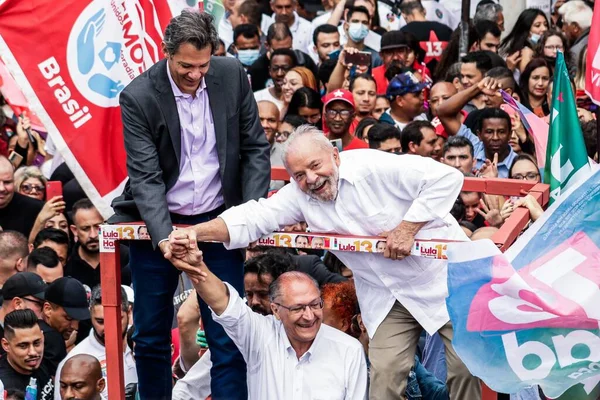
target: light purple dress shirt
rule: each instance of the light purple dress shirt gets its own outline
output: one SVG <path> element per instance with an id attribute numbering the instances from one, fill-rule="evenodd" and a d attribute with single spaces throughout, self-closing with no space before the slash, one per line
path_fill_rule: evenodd
<path id="1" fill-rule="evenodd" d="M 182 215 L 196 215 L 212 211 L 224 203 L 221 180 L 219 172 L 219 163 L 216 145 L 216 137 L 206 84 L 203 78 L 195 96 L 188 94 L 182 93 L 173 80 L 168 67 L 167 73 L 175 98 L 179 117 L 181 132 L 181 143 L 180 174 L 176 183 L 166 194 L 169 211 Z"/>

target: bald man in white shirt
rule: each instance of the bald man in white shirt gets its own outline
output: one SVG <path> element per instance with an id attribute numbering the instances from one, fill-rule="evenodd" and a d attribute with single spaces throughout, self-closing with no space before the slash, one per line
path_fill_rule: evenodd
<path id="1" fill-rule="evenodd" d="M 447 294 L 447 261 L 410 256 L 415 238 L 426 239 L 469 240 L 449 212 L 462 187 L 463 177 L 459 171 L 431 159 L 413 155 L 396 155 L 368 149 L 339 153 L 321 132 L 312 127 L 302 126 L 289 137 L 284 146 L 284 163 L 293 181 L 268 199 L 248 202 L 228 210 L 212 221 L 171 233 L 170 242 L 171 257 L 183 257 L 196 241 L 216 240 L 224 243 L 227 248 L 241 248 L 269 233 L 300 221 L 306 221 L 313 231 L 362 236 L 377 236 L 387 231 L 387 245 L 383 255 L 333 251 L 338 258 L 353 271 L 363 320 L 370 337 L 369 357 L 371 362 L 371 381 L 369 399 L 374 400 L 405 399 L 406 379 L 413 364 L 418 339 L 423 329 L 432 334 L 439 331 L 445 345 L 448 370 L 447 381 L 452 399 L 481 399 L 480 382 L 471 375 L 451 346 L 452 330 L 445 302 Z"/>
<path id="2" fill-rule="evenodd" d="M 284 273 L 271 284 L 269 290 L 270 305 L 273 315 L 265 316 L 252 311 L 232 286 L 216 277 L 202 261 L 201 253 L 196 246 L 180 259 L 169 256 L 174 264 L 187 272 L 198 294 L 211 309 L 213 320 L 222 325 L 228 335 L 238 347 L 248 366 L 248 391 L 250 400 L 302 400 L 307 399 L 338 400 L 365 400 L 367 392 L 367 369 L 364 351 L 359 341 L 335 328 L 322 324 L 323 314 L 323 302 L 317 282 L 307 274 L 295 271 Z"/>

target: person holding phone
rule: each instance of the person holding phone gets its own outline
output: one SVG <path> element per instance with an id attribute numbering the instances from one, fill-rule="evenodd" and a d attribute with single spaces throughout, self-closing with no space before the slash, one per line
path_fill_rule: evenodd
<path id="1" fill-rule="evenodd" d="M 371 17 L 366 7 L 362 6 L 357 6 L 351 8 L 348 10 L 346 20 L 343 25 L 343 28 L 346 34 L 347 41 L 343 48 L 354 48 L 360 51 L 363 56 L 361 59 L 360 65 L 364 65 L 376 67 L 382 64 L 382 62 L 377 51 L 371 48 L 365 44 L 365 40 L 369 32 L 369 28 L 371 24 Z M 367 58 L 367 52 L 371 56 Z"/>

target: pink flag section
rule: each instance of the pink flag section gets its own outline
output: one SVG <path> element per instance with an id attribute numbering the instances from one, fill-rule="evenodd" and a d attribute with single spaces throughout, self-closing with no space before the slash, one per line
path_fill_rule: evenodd
<path id="1" fill-rule="evenodd" d="M 502 94 L 504 102 L 518 113 L 522 123 L 533 139 L 535 145 L 538 167 L 545 168 L 546 154 L 548 139 L 549 125 L 536 115 L 530 110 L 514 99 L 506 92 L 502 91 Z"/>
<path id="2" fill-rule="evenodd" d="M 24 113 L 30 118 L 31 122 L 32 128 L 38 131 L 46 132 L 46 129 L 35 112 L 31 111 L 28 102 L 2 60 L 0 58 L 0 91 L 8 104 L 16 115 Z"/>
<path id="3" fill-rule="evenodd" d="M 600 105 L 600 29 L 595 28 L 590 30 L 586 63 L 587 65 L 585 91 L 593 102 Z M 593 17 L 592 22 L 592 27 L 596 26 L 596 27 L 600 26 L 600 4 L 595 2 Z"/>
<path id="4" fill-rule="evenodd" d="M 578 232 L 549 253 L 517 271 L 513 267 L 504 255 L 494 257 L 492 269 L 492 280 L 480 288 L 472 303 L 467 323 L 467 330 L 476 332 L 495 331 L 505 331 L 548 327 L 586 329 L 597 329 L 600 318 L 595 302 L 600 282 L 600 273 L 597 268 L 600 251 L 593 241 L 583 232 Z"/>

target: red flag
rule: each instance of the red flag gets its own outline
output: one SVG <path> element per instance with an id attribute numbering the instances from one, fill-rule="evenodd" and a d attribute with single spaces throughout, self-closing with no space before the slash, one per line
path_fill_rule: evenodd
<path id="1" fill-rule="evenodd" d="M 600 105 L 600 29 L 591 29 L 589 34 L 587 54 L 586 64 L 588 66 L 586 71 L 585 90 L 588 95 L 593 102 Z M 600 26 L 600 5 L 598 1 L 596 1 L 591 26 Z"/>
<path id="2" fill-rule="evenodd" d="M 0 51 L 6 65 L 25 95 L 31 108 L 38 116 L 85 192 L 106 218 L 113 214 L 109 201 L 119 194 L 127 177 L 120 111 L 118 103 L 119 94 L 129 82 L 159 60 L 162 56 L 161 48 L 162 34 L 172 15 L 167 0 L 117 0 L 95 1 L 7 0 L 0 7 Z"/>

